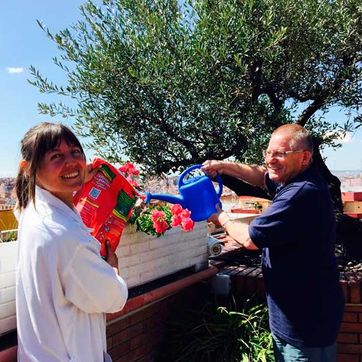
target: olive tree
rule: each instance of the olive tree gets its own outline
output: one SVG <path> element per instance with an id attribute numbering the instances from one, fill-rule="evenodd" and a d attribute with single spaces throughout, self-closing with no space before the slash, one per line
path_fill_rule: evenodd
<path id="1" fill-rule="evenodd" d="M 60 55 L 52 59 L 66 75 L 66 85 L 60 85 L 53 82 L 32 66 L 32 82 L 41 92 L 57 94 L 66 98 L 58 103 L 39 105 L 40 111 L 51 115 L 60 114 L 74 119 L 77 132 L 81 135 L 93 137 L 91 146 L 110 161 L 118 161 L 125 156 L 157 173 L 166 172 L 211 158 L 222 159 L 229 157 L 250 162 L 261 162 L 261 152 L 273 130 L 283 123 L 296 122 L 310 129 L 322 145 L 335 145 L 340 133 L 360 127 L 362 118 L 359 109 L 362 99 L 361 85 L 362 31 L 362 5 L 360 0 L 242 0 L 221 1 L 199 0 L 187 1 L 165 0 L 105 0 L 97 2 L 87 1 L 81 8 L 81 20 L 58 33 L 53 33 L 44 24 L 38 23 L 59 49 Z M 348 116 L 346 124 L 335 125 L 323 116 L 334 106 L 340 107 Z M 73 99 L 72 108 L 66 100 Z"/>

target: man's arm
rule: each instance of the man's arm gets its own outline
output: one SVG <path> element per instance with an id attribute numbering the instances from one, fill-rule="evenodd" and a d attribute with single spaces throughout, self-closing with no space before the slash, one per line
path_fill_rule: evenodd
<path id="1" fill-rule="evenodd" d="M 231 237 L 239 244 L 243 247 L 250 250 L 257 250 L 258 248 L 251 239 L 249 235 L 248 228 L 248 224 L 235 221 L 231 220 L 228 216 L 227 213 L 222 210 L 212 215 L 208 220 L 212 222 L 216 225 L 221 225 L 230 237 Z"/>
<path id="2" fill-rule="evenodd" d="M 226 174 L 230 176 L 238 178 L 252 185 L 264 188 L 265 184 L 264 180 L 264 176 L 266 172 L 266 168 L 264 166 L 252 165 L 248 165 L 240 163 L 232 162 L 217 160 L 208 160 L 203 163 L 202 170 L 207 174 L 214 177 L 218 174 Z"/>

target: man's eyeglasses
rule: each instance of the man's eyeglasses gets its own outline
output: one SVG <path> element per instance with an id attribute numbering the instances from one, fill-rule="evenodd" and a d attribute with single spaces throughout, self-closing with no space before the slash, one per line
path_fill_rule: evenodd
<path id="1" fill-rule="evenodd" d="M 284 159 L 288 154 L 295 153 L 300 153 L 305 151 L 303 150 L 298 150 L 292 151 L 294 150 L 286 151 L 276 151 L 264 150 L 263 153 L 264 158 L 270 157 L 271 158 Z"/>

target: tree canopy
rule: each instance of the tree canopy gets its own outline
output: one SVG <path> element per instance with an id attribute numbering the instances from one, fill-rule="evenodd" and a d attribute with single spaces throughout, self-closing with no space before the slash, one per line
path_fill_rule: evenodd
<path id="1" fill-rule="evenodd" d="M 125 156 L 157 173 L 165 172 L 209 159 L 223 159 L 229 157 L 246 161 L 258 161 L 272 131 L 282 123 L 297 122 L 308 128 L 326 144 L 333 144 L 337 137 L 336 131 L 352 130 L 362 125 L 360 109 L 362 102 L 362 4 L 360 0 L 236 0 L 224 1 L 202 0 L 185 1 L 169 0 L 105 0 L 97 3 L 88 0 L 81 8 L 81 20 L 60 32 L 52 33 L 44 24 L 38 23 L 57 45 L 61 55 L 52 59 L 67 75 L 67 85 L 54 84 L 32 66 L 32 82 L 41 92 L 57 94 L 75 99 L 73 108 L 65 102 L 38 105 L 42 113 L 74 118 L 77 132 L 81 135 L 93 137 L 92 147 L 110 161 L 118 161 Z M 336 105 L 348 115 L 347 122 L 340 128 L 322 116 Z"/>

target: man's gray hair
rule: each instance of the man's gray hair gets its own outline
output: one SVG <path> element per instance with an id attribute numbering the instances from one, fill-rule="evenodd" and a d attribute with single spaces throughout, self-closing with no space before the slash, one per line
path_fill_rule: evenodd
<path id="1" fill-rule="evenodd" d="M 291 140 L 290 145 L 293 150 L 301 149 L 309 151 L 313 154 L 313 141 L 312 137 L 308 132 L 306 129 L 302 128 L 303 129 L 297 130 L 294 134 L 294 131 Z"/>
<path id="2" fill-rule="evenodd" d="M 292 150 L 306 150 L 313 153 L 313 138 L 305 128 L 297 124 L 286 124 L 277 128 L 273 133 L 282 133 L 289 134 L 290 138 L 290 142 L 289 145 Z"/>

